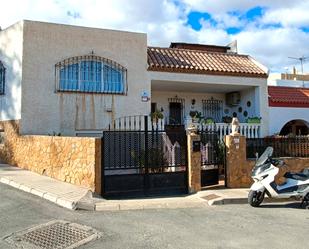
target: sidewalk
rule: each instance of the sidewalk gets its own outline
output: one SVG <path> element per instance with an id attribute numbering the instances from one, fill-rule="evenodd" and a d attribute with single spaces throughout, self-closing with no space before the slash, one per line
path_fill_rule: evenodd
<path id="1" fill-rule="evenodd" d="M 192 195 L 188 195 L 166 198 L 162 197 L 156 198 L 127 199 L 117 200 L 107 200 L 100 197 L 93 197 L 92 192 L 85 188 L 67 183 L 26 170 L 15 167 L 5 164 L 0 164 L 0 182 L 29 193 L 33 194 L 57 204 L 58 205 L 72 210 L 79 209 L 85 210 L 108 211 L 146 209 L 171 208 L 204 207 L 210 205 L 238 204 L 247 203 L 248 189 L 227 189 L 223 188 L 219 189 L 210 189 L 204 190 Z M 266 198 L 268 203 L 270 200 Z"/>
<path id="2" fill-rule="evenodd" d="M 0 181 L 1 183 L 9 185 L 13 187 L 40 197 L 55 203 L 63 207 L 70 209 L 77 209 L 80 202 L 89 196 L 91 196 L 91 192 L 87 189 L 67 183 L 45 176 L 43 176 L 33 172 L 15 167 L 5 164 L 0 164 Z"/>
<path id="3" fill-rule="evenodd" d="M 57 204 L 58 205 L 72 210 L 79 209 L 85 210 L 108 211 L 139 209 L 156 208 L 173 208 L 202 207 L 207 205 L 207 201 L 202 199 L 197 195 L 189 195 L 180 197 L 164 198 L 150 198 L 122 200 L 108 200 L 98 197 L 93 197 L 92 192 L 85 188 L 67 183 L 23 169 L 5 164 L 0 164 L 0 182 L 29 193 L 33 194 Z"/>

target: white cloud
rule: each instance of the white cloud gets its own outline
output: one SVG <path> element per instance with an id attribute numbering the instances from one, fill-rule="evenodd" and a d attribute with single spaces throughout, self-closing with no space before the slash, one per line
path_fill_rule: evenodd
<path id="1" fill-rule="evenodd" d="M 304 1 L 298 5 L 288 8 L 282 7 L 277 9 L 271 10 L 268 11 L 262 19 L 261 22 L 264 23 L 279 23 L 283 26 L 288 27 L 299 27 L 308 26 L 309 24 L 309 17 L 308 13 L 309 7 L 309 1 Z"/>
<path id="2" fill-rule="evenodd" d="M 254 7 L 259 6 L 273 8 L 281 8 L 283 5 L 285 8 L 289 8 L 292 6 L 296 6 L 307 1 L 305 0 L 292 0 L 294 1 L 288 0 L 232 0 L 234 1 L 228 0 L 183 0 L 184 3 L 191 9 L 199 11 L 206 12 L 213 14 L 222 14 L 226 13 L 230 11 L 245 11 Z"/>
<path id="3" fill-rule="evenodd" d="M 254 30 L 250 30 L 244 31 L 233 37 L 238 40 L 239 52 L 246 53 L 252 55 L 257 59 L 269 67 L 274 71 L 284 71 L 284 67 L 289 66 L 291 69 L 293 65 L 296 65 L 299 70 L 299 63 L 295 61 L 288 58 L 289 56 L 296 57 L 300 57 L 304 55 L 309 55 L 309 47 L 305 45 L 309 40 L 309 33 L 304 33 L 298 29 L 290 28 L 279 28 L 281 29 Z M 308 66 L 306 70 L 309 70 Z"/>
<path id="4" fill-rule="evenodd" d="M 308 44 L 309 34 L 301 31 L 297 27 L 309 26 L 309 16 L 306 12 L 309 8 L 309 0 L 249 0 L 184 0 L 180 1 L 168 0 L 89 0 L 8 0 L 0 0 L 1 11 L 0 20 L 0 26 L 4 28 L 21 19 L 28 19 L 86 26 L 143 32 L 147 32 L 149 44 L 157 46 L 168 46 L 170 42 L 178 41 L 224 45 L 237 38 L 240 52 L 249 54 L 258 59 L 264 64 L 274 70 L 283 70 L 285 66 L 290 66 L 298 62 L 288 60 L 287 56 L 309 56 Z M 209 12 L 218 24 L 216 28 L 206 20 L 201 21 L 202 27 L 200 31 L 196 31 L 187 25 L 187 14 L 191 11 Z M 231 11 L 237 11 L 244 12 L 256 6 L 266 6 L 265 16 L 250 23 L 230 14 Z M 231 27 L 245 27 L 238 35 L 228 35 L 224 28 Z M 281 23 L 282 28 L 258 28 L 270 24 L 276 24 Z M 309 66 L 305 65 L 305 69 L 309 70 Z"/>

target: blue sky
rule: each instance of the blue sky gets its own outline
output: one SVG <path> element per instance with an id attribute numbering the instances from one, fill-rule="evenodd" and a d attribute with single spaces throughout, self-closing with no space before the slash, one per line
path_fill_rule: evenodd
<path id="1" fill-rule="evenodd" d="M 309 56 L 309 0 L 181 0 L 90 0 L 86 1 L 82 0 L 0 0 L 1 11 L 0 20 L 0 26 L 4 28 L 21 19 L 27 19 L 77 25 L 101 28 L 115 29 L 147 33 L 149 45 L 160 46 L 169 46 L 170 42 L 187 42 L 221 45 L 225 45 L 236 39 L 239 53 L 249 54 L 265 65 L 273 72 L 284 72 L 291 69 L 294 65 L 299 68 L 299 63 L 288 58 L 290 56 L 294 57 Z M 309 64 L 305 63 L 305 71 L 309 72 Z"/>
<path id="2" fill-rule="evenodd" d="M 256 6 L 245 11 L 231 11 L 226 13 L 232 17 L 239 19 L 239 20 L 241 24 L 237 25 L 232 25 L 226 26 L 225 31 L 229 34 L 235 34 L 239 33 L 244 29 L 246 24 L 255 21 L 263 16 L 266 10 L 266 8 L 260 6 Z M 211 27 L 215 27 L 218 25 L 218 21 L 210 14 L 212 13 L 195 11 L 190 11 L 187 15 L 187 25 L 188 25 L 193 29 L 199 32 L 202 28 L 202 22 L 205 21 L 209 22 L 209 24 L 213 26 Z"/>

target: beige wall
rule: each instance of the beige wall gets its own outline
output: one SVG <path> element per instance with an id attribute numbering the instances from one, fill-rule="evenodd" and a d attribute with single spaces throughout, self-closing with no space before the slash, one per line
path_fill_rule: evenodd
<path id="1" fill-rule="evenodd" d="M 23 69 L 22 85 L 23 83 L 21 126 L 21 134 L 46 134 L 55 132 L 64 135 L 75 135 L 75 130 L 83 130 L 88 129 L 92 130 L 106 128 L 113 118 L 131 115 L 146 114 L 150 113 L 150 103 L 141 102 L 141 93 L 144 89 L 150 93 L 150 82 L 147 77 L 147 48 L 147 38 L 145 34 L 89 28 L 28 21 L 24 21 L 24 30 Z M 89 54 L 93 51 L 95 55 L 104 57 L 114 61 L 127 68 L 127 78 L 128 90 L 127 95 L 68 93 L 55 93 L 55 64 L 69 57 Z M 112 107 L 113 112 L 107 112 L 108 107 Z"/>
<path id="2" fill-rule="evenodd" d="M 0 120 L 13 120 L 21 118 L 21 89 L 22 67 L 22 59 L 23 29 L 23 22 L 19 22 L 4 30 L 0 30 L 0 60 L 3 64 L 6 69 L 5 82 L 5 94 L 0 96 Z"/>
<path id="3" fill-rule="evenodd" d="M 101 193 L 101 140 L 94 138 L 63 137 L 53 136 L 44 136 L 30 135 L 22 136 L 18 135 L 19 129 L 19 121 L 6 121 L 0 123 L 0 128 L 5 130 L 5 143 L 0 146 L 0 159 L 12 165 L 33 171 L 39 174 L 45 175 L 59 180 L 88 188 L 98 193 Z"/>

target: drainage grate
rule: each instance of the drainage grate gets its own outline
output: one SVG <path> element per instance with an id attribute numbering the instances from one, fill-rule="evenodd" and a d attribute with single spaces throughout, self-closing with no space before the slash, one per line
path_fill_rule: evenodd
<path id="1" fill-rule="evenodd" d="M 219 198 L 221 196 L 219 196 L 215 194 L 209 194 L 209 195 L 202 197 L 204 199 L 208 201 Z"/>
<path id="2" fill-rule="evenodd" d="M 67 221 L 55 220 L 57 221 L 52 221 L 21 232 L 15 233 L 6 238 L 5 237 L 5 241 L 19 248 L 28 249 L 69 249 L 76 248 L 88 242 L 96 239 L 100 237 L 100 234 L 95 230 L 89 227 L 73 223 L 65 222 Z"/>

